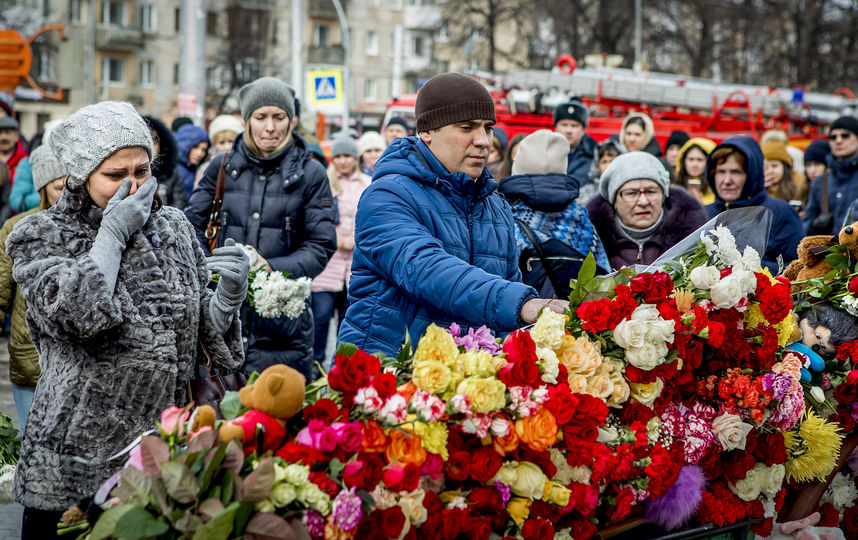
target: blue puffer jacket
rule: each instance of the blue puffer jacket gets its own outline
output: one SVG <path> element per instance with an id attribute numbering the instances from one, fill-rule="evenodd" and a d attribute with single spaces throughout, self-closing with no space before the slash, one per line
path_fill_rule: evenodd
<path id="1" fill-rule="evenodd" d="M 192 148 L 203 142 L 209 143 L 209 138 L 207 132 L 201 128 L 192 124 L 186 124 L 179 128 L 175 135 L 176 142 L 178 147 L 178 168 L 181 172 L 183 185 L 187 196 L 189 198 L 193 190 L 194 181 L 198 164 L 194 164 L 189 161 L 189 153 Z"/>
<path id="2" fill-rule="evenodd" d="M 368 351 L 395 355 L 407 332 L 415 344 L 431 322 L 446 326 L 455 321 L 463 326 L 479 327 L 484 324 L 497 331 L 509 332 L 521 325 L 519 315 L 524 302 L 536 296 L 536 290 L 520 282 L 514 224 L 509 205 L 494 192 L 497 185 L 486 169 L 476 181 L 462 173 L 450 174 L 422 141 L 415 137 L 399 138 L 387 148 L 375 167 L 374 181 L 361 197 L 356 218 L 356 238 L 349 294 L 350 305 L 339 334 L 339 341 L 352 343 Z"/>
<path id="3" fill-rule="evenodd" d="M 767 196 L 764 185 L 763 155 L 759 145 L 754 139 L 746 136 L 728 138 L 715 148 L 707 161 L 707 177 L 712 189 L 716 194 L 716 202 L 705 206 L 709 219 L 724 211 L 733 208 L 760 206 L 770 209 L 772 213 L 772 221 L 766 251 L 762 258 L 762 263 L 775 275 L 778 271 L 777 257 L 782 255 L 784 267 L 797 257 L 797 245 L 804 236 L 804 228 L 796 211 L 787 202 Z M 717 150 L 724 147 L 733 147 L 745 156 L 747 164 L 746 178 L 743 190 L 738 200 L 730 203 L 725 202 L 717 194 L 714 178 L 714 166 L 711 157 Z"/>
<path id="4" fill-rule="evenodd" d="M 281 152 L 264 159 L 255 156 L 247 148 L 242 138 L 237 138 L 225 164 L 226 179 L 221 214 L 221 231 L 217 241 L 220 247 L 227 238 L 255 247 L 274 270 L 286 272 L 295 277 L 315 277 L 322 271 L 336 249 L 333 200 L 324 168 L 313 159 L 305 141 L 294 133 L 292 142 Z M 312 363 L 313 318 L 309 308 L 295 320 L 283 318 L 261 318 L 246 303 L 241 310 L 242 329 L 245 339 L 246 371 L 260 370 L 275 363 L 289 364 L 309 377 Z M 207 242 L 204 235 L 212 205 L 219 166 L 223 156 L 218 156 L 212 161 L 184 212 L 194 226 L 204 250 L 208 254 Z"/>

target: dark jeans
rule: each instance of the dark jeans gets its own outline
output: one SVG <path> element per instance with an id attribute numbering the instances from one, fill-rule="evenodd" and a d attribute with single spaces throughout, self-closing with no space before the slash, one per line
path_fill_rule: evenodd
<path id="1" fill-rule="evenodd" d="M 57 526 L 62 516 L 63 512 L 59 511 L 47 511 L 26 507 L 23 512 L 21 536 L 21 540 L 38 540 L 59 538 L 57 534 Z"/>
<path id="2" fill-rule="evenodd" d="M 311 296 L 315 327 L 314 332 L 314 349 L 313 351 L 314 361 L 324 365 L 325 361 L 325 352 L 330 322 L 336 310 L 337 314 L 337 331 L 343 320 L 349 304 L 347 296 L 346 289 L 339 292 L 313 292 Z"/>

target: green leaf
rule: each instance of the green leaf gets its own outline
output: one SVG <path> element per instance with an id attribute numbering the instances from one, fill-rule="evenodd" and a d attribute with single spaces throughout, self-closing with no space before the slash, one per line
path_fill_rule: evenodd
<path id="1" fill-rule="evenodd" d="M 236 485 L 237 483 L 240 491 L 241 483 L 241 479 L 237 472 L 230 471 L 224 478 L 222 485 L 222 491 L 221 500 L 225 505 L 233 501 L 233 497 L 235 492 Z"/>
<path id="2" fill-rule="evenodd" d="M 270 493 L 275 483 L 275 472 L 273 459 L 270 457 L 265 457 L 259 461 L 258 467 L 244 479 L 241 494 L 240 500 L 250 502 L 260 502 L 266 499 Z"/>
<path id="3" fill-rule="evenodd" d="M 840 270 L 848 270 L 848 265 L 849 261 L 848 257 L 842 254 L 833 253 L 826 256 L 826 261 L 832 268 Z"/>
<path id="4" fill-rule="evenodd" d="M 150 435 L 145 437 L 141 441 L 141 459 L 143 466 L 143 472 L 160 476 L 160 467 L 161 463 L 168 461 L 170 457 L 170 452 L 169 445 L 158 436 Z"/>
<path id="5" fill-rule="evenodd" d="M 213 456 L 204 467 L 202 476 L 200 482 L 200 488 L 202 492 L 207 489 L 211 483 L 212 479 L 216 473 L 220 471 L 221 467 L 226 455 L 227 449 L 227 445 L 220 445 L 215 451 Z"/>
<path id="6" fill-rule="evenodd" d="M 136 504 L 140 504 L 144 506 L 148 503 L 150 493 L 152 490 L 152 480 L 151 476 L 133 467 L 127 467 L 122 471 L 120 484 L 110 494 L 120 498 L 123 502 Z"/>
<path id="7" fill-rule="evenodd" d="M 195 515 L 189 510 L 175 522 L 175 528 L 182 532 L 187 536 L 191 536 L 202 524 L 202 520 L 196 515 Z"/>
<path id="8" fill-rule="evenodd" d="M 357 352 L 358 348 L 354 345 L 349 343 L 340 342 L 337 347 L 335 355 L 344 355 L 350 357 Z"/>
<path id="9" fill-rule="evenodd" d="M 188 452 L 207 452 L 217 444 L 218 440 L 218 435 L 216 431 L 212 430 L 208 430 L 194 437 L 188 445 Z"/>
<path id="10" fill-rule="evenodd" d="M 239 416 L 241 413 L 243 406 L 240 401 L 238 392 L 234 391 L 227 391 L 220 403 L 221 412 L 225 420 L 232 420 Z"/>
<path id="11" fill-rule="evenodd" d="M 87 540 L 101 540 L 116 536 L 114 532 L 117 523 L 122 516 L 133 508 L 141 508 L 140 506 L 129 504 L 123 504 L 110 508 L 102 514 L 94 526 Z"/>
<path id="12" fill-rule="evenodd" d="M 225 509 L 224 504 L 218 499 L 210 498 L 203 501 L 200 505 L 198 511 L 203 520 L 204 521 L 208 521 L 216 516 Z"/>
<path id="13" fill-rule="evenodd" d="M 195 477 L 189 468 L 185 464 L 174 462 L 164 462 L 161 467 L 162 473 L 162 477 L 166 491 L 172 498 L 181 503 L 190 503 L 195 501 L 199 492 L 199 486 Z"/>
<path id="14" fill-rule="evenodd" d="M 232 471 L 235 473 L 239 473 L 244 463 L 244 455 L 241 446 L 234 441 L 230 441 L 227 445 L 227 453 L 222 464 L 222 468 L 228 470 Z"/>
<path id="15" fill-rule="evenodd" d="M 167 532 L 170 528 L 168 524 L 155 518 L 155 517 L 143 508 L 135 505 L 121 516 L 117 522 L 114 531 L 114 535 L 119 538 L 133 540 L 159 536 Z"/>
<path id="16" fill-rule="evenodd" d="M 243 536 L 244 540 L 280 540 L 297 538 L 289 523 L 283 518 L 272 513 L 264 513 L 260 512 L 253 516 L 248 523 Z"/>
<path id="17" fill-rule="evenodd" d="M 329 468 L 330 474 L 329 476 L 333 478 L 339 478 L 344 470 L 344 465 L 339 459 L 335 458 L 329 462 Z"/>
<path id="18" fill-rule="evenodd" d="M 221 512 L 208 521 L 208 522 L 197 528 L 193 536 L 193 540 L 227 540 L 232 536 L 234 517 L 235 513 L 239 506 L 238 502 L 234 502 L 227 507 Z"/>
<path id="19" fill-rule="evenodd" d="M 411 356 L 412 348 L 412 344 L 409 332 L 406 329 L 405 339 L 398 353 L 396 358 L 397 364 L 402 366 L 407 364 Z"/>
<path id="20" fill-rule="evenodd" d="M 595 277 L 597 270 L 597 266 L 594 257 L 590 251 L 580 267 L 576 282 L 585 286 Z"/>
<path id="21" fill-rule="evenodd" d="M 249 521 L 256 511 L 254 504 L 249 502 L 241 502 L 240 505 L 235 514 L 235 523 L 234 530 L 237 535 L 243 534 Z"/>

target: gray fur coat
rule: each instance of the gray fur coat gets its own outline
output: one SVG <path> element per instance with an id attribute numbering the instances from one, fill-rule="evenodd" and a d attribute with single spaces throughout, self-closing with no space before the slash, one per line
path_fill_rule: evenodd
<path id="1" fill-rule="evenodd" d="M 33 342 L 39 351 L 42 374 L 36 390 L 13 486 L 13 497 L 23 505 L 44 510 L 64 510 L 84 496 L 90 496 L 125 460 L 103 461 L 123 449 L 145 430 L 151 429 L 161 410 L 172 405 L 183 405 L 188 401 L 187 382 L 194 369 L 198 340 L 205 344 L 216 366 L 234 370 L 244 362 L 239 321 L 234 323 L 224 335 L 217 335 L 208 317 L 208 304 L 213 293 L 205 287 L 208 280 L 205 259 L 192 227 L 180 210 L 165 206 L 131 237 L 123 254 L 114 295 L 109 297 L 103 277 L 88 254 L 100 224 L 100 209 L 68 215 L 55 207 L 22 220 L 8 238 L 7 249 L 14 266 L 13 275 L 29 305 L 27 320 Z"/>

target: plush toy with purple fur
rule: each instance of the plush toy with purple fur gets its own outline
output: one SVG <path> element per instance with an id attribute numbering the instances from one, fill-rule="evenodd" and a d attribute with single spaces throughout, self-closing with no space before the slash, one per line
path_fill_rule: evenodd
<path id="1" fill-rule="evenodd" d="M 702 469 L 695 465 L 686 465 L 681 469 L 674 485 L 662 496 L 652 500 L 647 503 L 645 514 L 646 520 L 659 526 L 666 530 L 673 530 L 687 523 L 695 513 L 702 500 L 703 494 L 707 482 Z"/>

